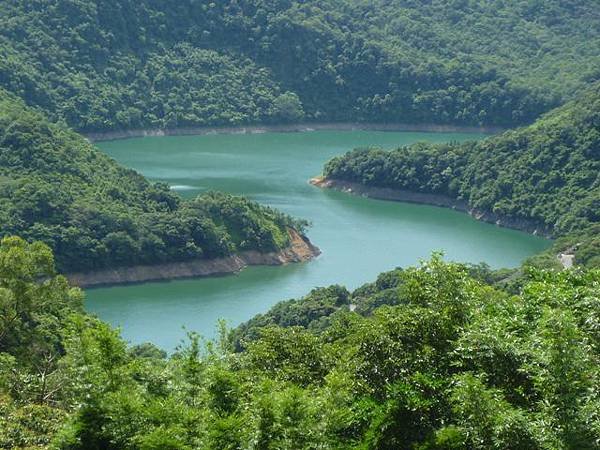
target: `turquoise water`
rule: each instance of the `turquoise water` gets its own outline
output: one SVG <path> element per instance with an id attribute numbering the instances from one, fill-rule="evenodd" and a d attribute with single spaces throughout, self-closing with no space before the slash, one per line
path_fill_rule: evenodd
<path id="1" fill-rule="evenodd" d="M 213 337 L 216 321 L 222 318 L 233 326 L 267 309 L 280 300 L 302 296 L 314 287 L 341 284 L 354 288 L 375 278 L 380 272 L 400 266 L 413 265 L 437 250 L 443 250 L 449 259 L 472 262 L 484 261 L 494 267 L 517 266 L 525 257 L 547 248 L 549 241 L 523 233 L 476 221 L 465 214 L 438 207 L 373 200 L 313 187 L 307 183 L 307 179 L 319 174 L 325 161 L 355 147 L 375 145 L 390 148 L 418 141 L 440 142 L 452 140 L 479 139 L 481 135 L 453 133 L 377 132 L 357 131 L 320 131 L 316 132 L 143 138 L 99 143 L 99 147 L 122 164 L 134 168 L 153 180 L 165 181 L 187 198 L 210 189 L 244 195 L 312 222 L 308 236 L 324 253 L 314 261 L 280 267 L 252 267 L 232 276 L 111 287 L 87 290 L 86 308 L 112 324 L 121 327 L 123 336 L 134 343 L 149 341 L 171 351 L 186 334 L 182 327 Z"/>

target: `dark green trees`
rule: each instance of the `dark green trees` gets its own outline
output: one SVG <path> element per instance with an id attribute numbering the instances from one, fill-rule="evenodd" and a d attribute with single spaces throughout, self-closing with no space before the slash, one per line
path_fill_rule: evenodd
<path id="1" fill-rule="evenodd" d="M 40 243 L 28 244 L 18 237 L 3 238 L 0 243 L 0 416 L 0 448 L 43 448 L 62 425 L 66 412 L 55 405 L 68 403 L 72 400 L 66 390 L 71 381 L 68 373 L 64 370 L 65 340 L 68 333 L 68 323 L 71 318 L 82 314 L 82 294 L 79 289 L 71 288 L 65 279 L 55 274 L 52 253 L 48 247 Z"/>
<path id="2" fill-rule="evenodd" d="M 80 131 L 91 132 L 149 127 L 154 128 L 284 122 L 302 120 L 297 102 L 287 103 L 289 94 L 299 97 L 307 120 L 508 125 L 528 123 L 588 82 L 598 79 L 599 30 L 594 1 L 497 2 L 479 1 L 438 2 L 390 1 L 285 1 L 243 0 L 211 2 L 180 0 L 176 5 L 146 0 L 86 0 L 65 2 L 12 0 L 0 4 L 0 86 L 10 91 Z"/>
<path id="3" fill-rule="evenodd" d="M 528 127 L 506 132 L 476 143 L 432 145 L 419 144 L 389 152 L 376 149 L 356 150 L 328 162 L 324 170 L 325 177 L 361 183 L 367 186 L 384 187 L 448 196 L 464 202 L 478 214 L 486 214 L 518 227 L 541 230 L 558 237 L 570 236 L 559 241 L 559 250 L 576 251 L 577 263 L 597 265 L 598 232 L 597 228 L 600 221 L 600 159 L 597 152 L 600 147 L 600 85 L 595 84 L 577 99 L 547 114 Z"/>
<path id="4" fill-rule="evenodd" d="M 290 92 L 286 92 L 275 99 L 273 105 L 274 116 L 279 120 L 283 122 L 292 122 L 290 123 L 301 121 L 304 117 L 304 112 L 300 100 L 296 94 Z"/>
<path id="5" fill-rule="evenodd" d="M 152 184 L 134 171 L 121 167 L 73 132 L 47 121 L 42 115 L 27 108 L 18 100 L 0 90 L 0 223 L 2 235 L 17 234 L 31 241 L 38 240 L 45 242 L 54 250 L 59 269 L 65 271 L 83 271 L 113 266 L 123 266 L 219 257 L 245 250 L 273 251 L 288 245 L 287 227 L 303 228 L 303 224 L 276 211 L 246 200 L 219 193 L 208 193 L 190 201 L 184 201 L 163 183 Z"/>
<path id="6" fill-rule="evenodd" d="M 472 279 L 464 265 L 444 263 L 437 255 L 419 267 L 390 272 L 351 294 L 338 287 L 315 291 L 304 300 L 279 306 L 276 311 L 294 310 L 298 326 L 255 325 L 256 334 L 242 352 L 235 353 L 224 329 L 216 341 L 203 344 L 196 334 L 169 359 L 148 344 L 129 349 L 114 329 L 80 312 L 81 294 L 53 272 L 51 252 L 42 244 L 27 244 L 19 238 L 5 238 L 0 245 L 0 407 L 0 446 L 4 448 L 123 449 L 249 448 L 272 449 L 356 448 L 365 449 L 596 449 L 600 435 L 599 367 L 600 279 L 599 271 L 528 272 L 520 295 L 512 295 Z M 359 301 L 384 295 L 391 301 L 362 316 L 347 309 L 345 300 Z M 330 303 L 326 299 L 343 298 L 336 313 L 314 308 L 315 303 Z M 332 320 L 318 329 L 311 325 L 319 314 Z"/>

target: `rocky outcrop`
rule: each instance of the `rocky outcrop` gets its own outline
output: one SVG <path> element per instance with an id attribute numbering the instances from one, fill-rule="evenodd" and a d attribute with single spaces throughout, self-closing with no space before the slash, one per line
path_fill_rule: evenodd
<path id="1" fill-rule="evenodd" d="M 235 255 L 213 259 L 202 259 L 153 265 L 143 265 L 102 270 L 85 273 L 74 273 L 65 275 L 72 284 L 82 287 L 89 287 L 105 285 L 123 284 L 175 279 L 223 275 L 236 273 L 248 266 L 255 265 L 279 265 L 307 261 L 319 255 L 321 251 L 305 237 L 294 230 L 289 229 L 290 244 L 287 248 L 274 252 L 263 253 L 256 251 L 245 251 Z"/>
<path id="2" fill-rule="evenodd" d="M 449 208 L 468 213 L 476 219 L 508 228 L 524 231 L 536 235 L 552 238 L 552 230 L 543 224 L 523 219 L 503 216 L 490 211 L 481 211 L 470 207 L 467 202 L 447 196 L 435 194 L 421 193 L 396 189 L 367 186 L 359 183 L 336 179 L 316 177 L 309 180 L 310 184 L 323 188 L 327 188 L 362 196 L 379 199 L 431 205 Z"/>

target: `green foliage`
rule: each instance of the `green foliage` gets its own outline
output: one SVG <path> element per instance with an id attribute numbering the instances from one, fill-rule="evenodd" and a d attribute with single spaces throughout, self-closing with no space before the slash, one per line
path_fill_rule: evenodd
<path id="1" fill-rule="evenodd" d="M 26 337 L 2 342 L 0 357 L 0 447 L 83 449 L 224 449 L 228 448 L 295 449 L 339 448 L 439 450 L 477 448 L 556 449 L 597 447 L 600 437 L 600 313 L 600 271 L 547 272 L 529 268 L 520 295 L 512 295 L 471 278 L 471 266 L 443 262 L 438 254 L 418 267 L 392 271 L 350 294 L 338 286 L 313 291 L 307 298 L 277 307 L 269 322 L 252 322 L 258 335 L 246 342 L 246 350 L 235 353 L 221 324 L 218 340 L 203 345 L 196 333 L 169 359 L 148 344 L 129 349 L 116 330 L 81 313 L 76 290 L 68 288 L 62 277 L 54 275 L 49 248 L 7 237 L 0 247 L 0 280 L 19 300 L 35 293 L 51 303 L 33 302 L 29 307 L 34 320 L 24 321 L 17 331 Z M 348 310 L 348 302 L 380 295 L 386 291 L 394 293 L 392 304 L 374 308 L 367 317 Z M 55 339 L 43 349 L 23 342 L 38 342 L 47 336 L 46 315 L 57 322 Z M 317 328 L 311 326 L 319 312 L 330 319 L 329 325 Z M 303 324 L 284 328 L 275 324 L 279 318 Z M 50 350 L 55 355 L 51 366 L 41 365 Z M 337 304 L 336 313 L 320 306 Z M 50 395 L 40 395 L 42 385 Z M 46 281 L 37 275 L 47 273 Z"/>
<path id="2" fill-rule="evenodd" d="M 274 251 L 289 244 L 288 227 L 303 229 L 305 224 L 276 211 L 241 198 L 211 191 L 190 201 L 184 201 L 163 183 L 152 184 L 132 170 L 124 168 L 100 152 L 78 135 L 58 125 L 49 123 L 42 115 L 26 107 L 4 91 L 0 91 L 0 223 L 3 235 L 17 234 L 30 241 L 43 241 L 54 250 L 60 271 L 77 272 L 109 267 L 148 264 L 225 256 L 244 250 Z"/>
<path id="3" fill-rule="evenodd" d="M 73 316 L 82 315 L 82 295 L 79 289 L 71 288 L 63 277 L 55 275 L 52 253 L 48 247 L 40 243 L 28 244 L 20 238 L 8 237 L 0 240 L 0 417 L 0 448 L 34 448 L 46 446 L 65 418 L 65 411 L 53 407 L 71 400 L 64 388 L 71 382 L 61 362 L 65 353 L 64 342 L 67 333 L 66 326 Z"/>
<path id="4" fill-rule="evenodd" d="M 277 379 L 294 383 L 302 386 L 314 382 L 319 382 L 328 369 L 321 342 L 317 337 L 300 327 L 281 328 L 277 327 L 266 327 L 261 330 L 261 335 L 259 339 L 249 344 L 246 353 L 250 367 L 268 374 Z"/>
<path id="5" fill-rule="evenodd" d="M 577 263 L 597 266 L 600 246 L 597 240 L 600 204 L 600 84 L 595 84 L 577 99 L 547 114 L 530 126 L 501 134 L 475 143 L 431 145 L 418 144 L 389 152 L 377 149 L 359 149 L 333 159 L 325 165 L 324 176 L 331 178 L 361 183 L 367 186 L 382 187 L 447 196 L 464 203 L 478 214 L 483 214 L 513 226 L 539 230 L 563 238 L 554 250 L 575 252 Z M 548 262 L 540 261 L 542 265 L 549 266 Z"/>
<path id="6" fill-rule="evenodd" d="M 456 377 L 455 385 L 451 399 L 459 426 L 456 430 L 462 435 L 461 444 L 466 441 L 466 448 L 479 449 L 500 448 L 523 449 L 521 450 L 539 448 L 540 444 L 530 429 L 531 421 L 522 410 L 515 408 L 503 398 L 502 391 L 488 388 L 484 382 L 471 374 L 467 373 Z"/>
<path id="7" fill-rule="evenodd" d="M 157 347 L 151 343 L 143 343 L 131 347 L 129 351 L 132 357 L 137 358 L 163 359 L 167 357 L 167 353 L 163 350 Z"/>
<path id="8" fill-rule="evenodd" d="M 599 78 L 597 56 L 600 52 L 599 26 L 594 1 L 488 1 L 418 2 L 409 0 L 291 1 L 244 0 L 209 2 L 182 0 L 173 5 L 149 0 L 87 0 L 59 2 L 47 0 L 9 0 L 0 4 L 0 85 L 76 129 L 87 132 L 153 127 L 179 127 L 296 121 L 304 116 L 309 120 L 510 125 L 528 123 L 588 82 Z"/>
<path id="9" fill-rule="evenodd" d="M 11 379 L 12 389 L 17 394 L 26 398 L 31 395 L 36 395 L 42 401 L 52 396 L 52 390 L 48 385 L 50 373 L 56 368 L 57 358 L 63 351 L 63 323 L 72 312 L 82 310 L 82 293 L 77 289 L 71 288 L 63 277 L 55 275 L 52 253 L 48 247 L 41 243 L 28 244 L 20 238 L 8 237 L 0 240 L 0 353 L 5 352 L 11 354 L 19 364 L 25 365 L 38 373 L 39 378 Z"/>
<path id="10" fill-rule="evenodd" d="M 304 118 L 304 112 L 299 98 L 295 93 L 287 92 L 275 98 L 273 107 L 274 109 L 274 115 L 284 122 L 297 122 Z"/>
<path id="11" fill-rule="evenodd" d="M 50 443 L 52 437 L 61 427 L 65 419 L 65 414 L 62 410 L 45 405 L 33 404 L 19 404 L 6 397 L 0 397 L 0 417 L 2 417 L 2 421 L 0 421 L 0 447 L 7 449 L 25 448 L 30 449 L 46 448 Z"/>
<path id="12" fill-rule="evenodd" d="M 342 286 L 331 286 L 326 288 L 318 288 L 313 290 L 306 296 L 299 300 L 291 300 L 278 303 L 265 314 L 259 314 L 249 321 L 242 324 L 232 331 L 230 338 L 239 351 L 247 342 L 258 338 L 263 328 L 270 325 L 277 325 L 283 327 L 299 326 L 316 331 L 322 331 L 328 326 L 332 315 L 341 309 L 349 306 L 349 292 Z"/>
<path id="13" fill-rule="evenodd" d="M 87 132 L 152 127 L 183 127 L 326 120 L 507 125 L 527 123 L 598 77 L 599 29 L 593 1 L 528 1 L 283 1 L 242 0 L 226 2 L 126 0 L 8 0 L 0 8 L 0 226 L 0 448 L 117 449 L 313 449 L 336 448 L 389 449 L 593 449 L 600 445 L 600 274 L 599 270 L 545 271 L 535 267 L 553 265 L 550 256 L 542 255 L 515 272 L 490 271 L 489 267 L 444 263 L 438 254 L 418 267 L 393 270 L 351 293 L 339 286 L 316 289 L 303 299 L 286 301 L 230 333 L 221 327 L 219 340 L 203 344 L 196 333 L 171 358 L 149 343 L 129 348 L 116 330 L 82 312 L 82 294 L 54 270 L 76 271 L 224 256 L 245 250 L 274 251 L 289 244 L 288 228 L 304 229 L 305 224 L 244 199 L 212 192 L 186 202 L 160 183 L 152 184 L 133 171 L 121 167 L 62 124 Z M 599 267 L 600 86 L 594 85 L 575 101 L 562 106 L 530 126 L 476 143 L 414 146 L 395 151 L 357 150 L 327 164 L 326 176 L 367 184 L 449 196 L 481 212 L 528 223 L 560 237 L 555 249 L 575 253 L 576 263 Z"/>

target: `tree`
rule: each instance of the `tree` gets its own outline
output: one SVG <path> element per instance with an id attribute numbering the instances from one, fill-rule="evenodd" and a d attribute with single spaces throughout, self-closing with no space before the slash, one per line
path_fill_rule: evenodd
<path id="1" fill-rule="evenodd" d="M 275 119 L 282 122 L 289 123 L 298 122 L 304 118 L 304 111 L 298 95 L 292 92 L 287 92 L 280 95 L 273 101 L 273 110 L 272 114 Z"/>

